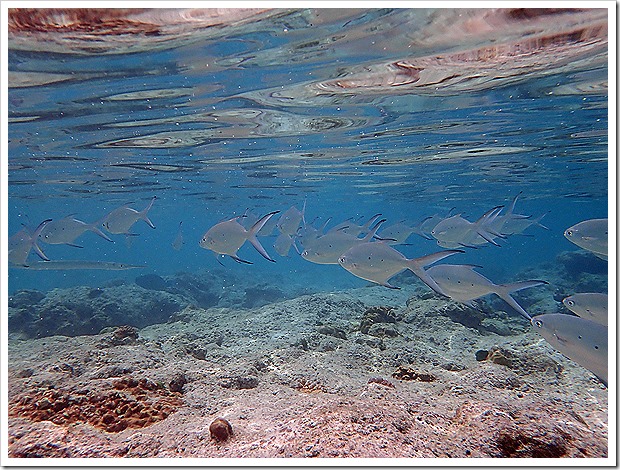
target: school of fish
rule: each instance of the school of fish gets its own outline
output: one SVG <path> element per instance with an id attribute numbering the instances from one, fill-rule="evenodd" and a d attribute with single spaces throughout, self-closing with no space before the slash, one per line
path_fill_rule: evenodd
<path id="1" fill-rule="evenodd" d="M 478 272 L 479 266 L 460 264 L 436 264 L 443 259 L 486 244 L 500 246 L 500 241 L 534 226 L 549 230 L 540 223 L 545 213 L 535 217 L 514 213 L 520 192 L 507 207 L 500 205 L 491 208 L 472 223 L 460 214 L 433 215 L 412 226 L 401 220 L 385 227 L 386 220 L 378 213 L 364 221 L 344 220 L 328 228 L 331 218 L 318 227 L 305 221 L 306 202 L 300 211 L 295 205 L 281 213 L 276 210 L 260 216 L 247 211 L 242 215 L 222 221 L 207 229 L 198 244 L 201 248 L 212 251 L 218 259 L 227 256 L 240 263 L 253 264 L 239 256 L 238 251 L 248 241 L 265 260 L 275 262 L 258 238 L 275 235 L 274 250 L 282 257 L 290 256 L 292 249 L 307 262 L 338 265 L 356 277 L 390 288 L 397 289 L 389 280 L 407 269 L 437 294 L 472 307 L 475 300 L 494 293 L 514 310 L 529 320 L 537 332 L 557 351 L 589 370 L 606 384 L 608 379 L 608 297 L 606 293 L 576 293 L 564 299 L 562 304 L 574 314 L 550 313 L 531 317 L 511 294 L 520 290 L 547 284 L 543 279 L 523 280 L 505 284 L 496 284 Z M 138 210 L 127 204 L 114 209 L 97 221 L 90 223 L 77 219 L 74 213 L 58 219 L 46 219 L 33 229 L 24 226 L 9 239 L 9 266 L 37 270 L 87 269 L 120 270 L 144 267 L 120 262 L 67 260 L 49 260 L 38 242 L 82 247 L 74 242 L 88 230 L 109 242 L 114 242 L 101 228 L 113 235 L 137 236 L 130 230 L 140 220 L 155 229 L 148 215 L 157 197 L 153 197 L 144 209 Z M 608 227 L 607 218 L 583 220 L 565 230 L 564 235 L 572 243 L 604 260 L 608 257 Z M 406 243 L 413 233 L 428 240 L 434 239 L 443 250 L 410 260 L 394 247 Z M 171 244 L 174 250 L 180 250 L 184 244 L 181 221 L 177 233 Z M 35 253 L 42 261 L 29 261 L 30 253 Z"/>

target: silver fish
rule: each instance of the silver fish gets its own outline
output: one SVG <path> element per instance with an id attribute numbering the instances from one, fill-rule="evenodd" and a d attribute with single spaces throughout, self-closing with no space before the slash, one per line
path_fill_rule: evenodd
<path id="1" fill-rule="evenodd" d="M 408 259 L 399 252 L 384 242 L 365 242 L 352 247 L 338 259 L 339 264 L 348 271 L 358 277 L 391 288 L 398 288 L 388 283 L 390 278 L 407 269 L 411 271 L 434 291 L 442 295 L 447 295 L 439 285 L 428 274 L 423 268 L 451 255 L 464 252 L 460 250 L 448 250 L 413 259 Z"/>
<path id="2" fill-rule="evenodd" d="M 500 246 L 494 239 L 506 237 L 493 229 L 492 223 L 502 210 L 503 206 L 498 206 L 488 211 L 475 222 L 471 222 L 465 219 L 459 214 L 447 218 L 438 223 L 430 233 L 437 241 L 440 246 L 447 248 L 472 247 L 488 243 Z"/>
<path id="3" fill-rule="evenodd" d="M 491 226 L 495 232 L 500 233 L 506 236 L 523 233 L 529 226 L 537 225 L 547 230 L 550 230 L 539 222 L 546 214 L 546 212 L 535 218 L 526 215 L 518 214 L 514 212 L 515 207 L 518 197 L 522 194 L 522 190 L 514 197 L 505 214 L 499 214 L 491 224 Z"/>
<path id="4" fill-rule="evenodd" d="M 294 206 L 285 211 L 280 217 L 276 225 L 276 226 L 280 233 L 291 235 L 295 235 L 301 224 L 304 219 L 305 210 L 306 206 L 306 200 L 304 202 L 301 212 Z"/>
<path id="5" fill-rule="evenodd" d="M 279 254 L 284 257 L 288 256 L 291 247 L 294 243 L 295 237 L 303 221 L 305 225 L 305 216 L 306 202 L 305 199 L 301 212 L 294 206 L 291 207 L 282 214 L 275 225 L 279 232 L 279 235 L 275 242 L 274 247 Z"/>
<path id="6" fill-rule="evenodd" d="M 537 332 L 555 349 L 567 357 L 590 371 L 606 383 L 608 378 L 608 328 L 598 323 L 572 315 L 564 314 L 544 314 L 532 318 L 531 322 Z"/>
<path id="7" fill-rule="evenodd" d="M 332 227 L 329 231 L 337 231 L 350 234 L 356 236 L 356 237 L 363 233 L 366 234 L 370 228 L 373 223 L 382 215 L 380 214 L 375 214 L 363 225 L 353 223 L 349 220 L 346 220 Z"/>
<path id="8" fill-rule="evenodd" d="M 81 260 L 50 260 L 46 261 L 40 261 L 27 264 L 29 265 L 15 266 L 20 268 L 32 270 L 126 270 L 140 268 L 144 268 L 147 266 L 141 265 L 133 265 L 125 263 L 116 262 Z"/>
<path id="9" fill-rule="evenodd" d="M 89 224 L 73 217 L 73 214 L 58 220 L 53 220 L 44 227 L 39 235 L 42 241 L 48 244 L 63 244 L 80 247 L 79 245 L 75 245 L 73 242 L 86 231 L 91 231 L 108 241 L 113 242 L 109 237 L 98 228 L 102 221 L 99 221 Z"/>
<path id="10" fill-rule="evenodd" d="M 601 293 L 578 293 L 563 299 L 563 304 L 574 313 L 582 318 L 587 319 L 606 326 L 608 325 L 608 295 Z"/>
<path id="11" fill-rule="evenodd" d="M 392 245 L 405 244 L 408 238 L 416 231 L 416 227 L 411 227 L 407 225 L 404 221 L 401 221 L 396 223 L 382 229 L 378 236 L 389 244 Z"/>
<path id="12" fill-rule="evenodd" d="M 43 260 L 49 261 L 49 259 L 44 253 L 38 245 L 39 235 L 46 225 L 51 222 L 51 219 L 47 219 L 40 223 L 38 227 L 31 233 L 28 228 L 24 227 L 12 236 L 8 242 L 8 260 L 11 265 L 27 265 L 27 259 L 31 251 L 33 251 Z"/>
<path id="13" fill-rule="evenodd" d="M 175 251 L 179 251 L 182 247 L 184 245 L 184 241 L 182 227 L 182 220 L 179 224 L 179 227 L 176 235 L 175 238 L 172 243 L 172 247 Z"/>
<path id="14" fill-rule="evenodd" d="M 308 261 L 318 264 L 339 264 L 339 259 L 347 250 L 356 245 L 363 243 L 370 242 L 385 219 L 382 219 L 367 233 L 365 237 L 360 239 L 355 234 L 347 233 L 342 230 L 331 230 L 319 237 L 314 239 L 306 240 L 301 256 Z"/>
<path id="15" fill-rule="evenodd" d="M 512 297 L 510 293 L 527 288 L 548 283 L 546 281 L 538 280 L 530 280 L 507 284 L 496 284 L 474 270 L 478 266 L 466 265 L 451 265 L 445 264 L 431 267 L 426 271 L 447 295 L 454 300 L 473 307 L 474 305 L 472 301 L 489 294 L 495 293 L 518 312 L 529 320 L 531 317 Z"/>
<path id="16" fill-rule="evenodd" d="M 237 252 L 242 245 L 248 240 L 260 254 L 266 259 L 272 262 L 275 262 L 267 253 L 256 237 L 256 235 L 268 220 L 280 211 L 274 211 L 264 216 L 260 219 L 247 231 L 238 221 L 241 216 L 225 221 L 219 223 L 210 228 L 203 236 L 199 243 L 200 247 L 210 250 L 217 254 L 229 256 L 238 262 L 252 264 L 251 262 L 242 259 L 237 256 Z"/>
<path id="17" fill-rule="evenodd" d="M 602 219 L 591 219 L 580 222 L 565 230 L 564 235 L 569 241 L 582 248 L 591 252 L 602 259 L 607 260 L 608 254 L 608 218 Z"/>
<path id="18" fill-rule="evenodd" d="M 144 220 L 152 229 L 156 228 L 147 215 L 153 204 L 156 199 L 155 195 L 146 208 L 141 211 L 138 211 L 132 208 L 127 204 L 112 211 L 102 219 L 102 226 L 109 232 L 115 234 L 119 234 L 132 235 L 129 231 L 132 226 L 140 219 Z"/>

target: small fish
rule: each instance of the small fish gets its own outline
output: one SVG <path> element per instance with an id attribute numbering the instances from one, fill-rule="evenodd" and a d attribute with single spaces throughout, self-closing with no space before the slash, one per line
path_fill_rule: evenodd
<path id="1" fill-rule="evenodd" d="M 455 208 L 451 208 L 445 216 L 441 216 L 440 214 L 435 214 L 432 216 L 427 217 L 421 220 L 414 228 L 414 233 L 420 236 L 425 239 L 430 240 L 434 239 L 429 235 L 438 223 L 445 219 L 449 218 Z"/>
<path id="2" fill-rule="evenodd" d="M 378 236 L 389 244 L 392 245 L 405 244 L 408 238 L 416 231 L 416 227 L 411 227 L 407 225 L 404 221 L 401 221 L 384 228 Z"/>
<path id="3" fill-rule="evenodd" d="M 288 256 L 290 249 L 293 244 L 298 231 L 302 222 L 305 224 L 305 216 L 306 203 L 305 199 L 301 212 L 294 205 L 281 215 L 275 226 L 280 233 L 274 245 L 274 247 L 279 254 L 284 257 Z"/>
<path id="4" fill-rule="evenodd" d="M 112 211 L 102 219 L 102 225 L 110 233 L 116 234 L 135 235 L 129 232 L 130 228 L 140 219 L 144 220 L 152 229 L 156 228 L 147 215 L 148 212 L 151 208 L 157 196 L 154 196 L 146 208 L 142 211 L 138 211 L 132 208 L 127 204 Z"/>
<path id="5" fill-rule="evenodd" d="M 363 233 L 367 234 L 371 226 L 381 215 L 380 213 L 372 216 L 366 223 L 361 225 L 353 223 L 349 220 L 344 221 L 331 228 L 330 231 L 337 231 L 353 235 L 357 237 Z"/>
<path id="6" fill-rule="evenodd" d="M 460 250 L 449 250 L 413 259 L 408 259 L 398 251 L 384 242 L 365 242 L 352 247 L 341 256 L 338 261 L 343 268 L 358 277 L 394 289 L 398 288 L 388 283 L 390 278 L 407 269 L 411 271 L 434 291 L 442 295 L 448 296 L 429 274 L 423 268 L 451 255 L 464 252 Z"/>
<path id="7" fill-rule="evenodd" d="M 578 293 L 563 299 L 563 304 L 574 313 L 582 318 L 587 319 L 606 326 L 608 325 L 608 295 L 601 293 Z"/>
<path id="8" fill-rule="evenodd" d="M 113 242 L 109 237 L 98 228 L 102 221 L 98 221 L 91 224 L 86 223 L 73 217 L 73 214 L 58 220 L 53 220 L 44 227 L 39 235 L 42 241 L 48 244 L 64 244 L 81 248 L 81 246 L 74 244 L 74 241 L 86 231 L 91 231 L 108 241 Z"/>
<path id="9" fill-rule="evenodd" d="M 436 239 L 438 244 L 443 247 L 448 248 L 473 247 L 484 244 L 487 242 L 497 246 L 500 245 L 495 241 L 495 237 L 504 238 L 506 237 L 493 229 L 492 224 L 501 211 L 504 206 L 497 206 L 488 211 L 475 222 L 471 222 L 465 219 L 459 214 L 447 218 L 438 223 L 430 233 Z"/>
<path id="10" fill-rule="evenodd" d="M 607 384 L 608 378 L 608 328 L 598 323 L 572 315 L 564 314 L 546 314 L 533 317 L 531 322 L 537 332 L 555 349 L 567 357 L 590 371 Z"/>
<path id="11" fill-rule="evenodd" d="M 133 265 L 125 263 L 117 262 L 78 260 L 50 260 L 46 261 L 40 261 L 31 263 L 27 265 L 15 266 L 20 268 L 32 270 L 126 270 L 147 267 L 143 265 Z"/>
<path id="12" fill-rule="evenodd" d="M 522 193 L 522 190 L 514 197 L 505 214 L 499 214 L 491 224 L 493 230 L 506 236 L 523 233 L 529 226 L 537 225 L 549 231 L 549 229 L 540 223 L 546 212 L 535 218 L 530 216 L 514 213 L 515 206 L 518 198 Z"/>
<path id="13" fill-rule="evenodd" d="M 27 259 L 32 249 L 42 259 L 49 262 L 49 258 L 46 256 L 37 243 L 41 232 L 52 219 L 46 219 L 31 233 L 28 228 L 24 227 L 12 236 L 8 242 L 8 259 L 9 263 L 16 266 L 20 265 L 24 266 L 27 265 Z"/>
<path id="14" fill-rule="evenodd" d="M 184 241 L 182 229 L 182 220 L 179 224 L 179 227 L 175 238 L 172 243 L 172 247 L 175 251 L 179 251 L 182 247 L 184 245 Z"/>
<path id="15" fill-rule="evenodd" d="M 374 227 L 366 234 L 364 238 L 358 238 L 357 235 L 345 232 L 342 229 L 338 230 L 331 230 L 318 238 L 307 240 L 301 255 L 305 260 L 318 264 L 339 264 L 339 258 L 348 250 L 355 245 L 367 242 L 370 242 L 385 219 L 382 219 L 376 223 Z"/>
<path id="16" fill-rule="evenodd" d="M 282 214 L 276 224 L 276 226 L 280 233 L 288 234 L 292 236 L 296 233 L 304 219 L 305 210 L 306 206 L 306 202 L 305 200 L 301 212 L 294 206 L 291 207 Z"/>
<path id="17" fill-rule="evenodd" d="M 565 230 L 564 235 L 567 239 L 579 247 L 589 251 L 602 259 L 607 260 L 608 256 L 608 218 L 602 219 L 591 219 L 580 222 Z"/>
<path id="18" fill-rule="evenodd" d="M 496 284 L 474 270 L 478 266 L 466 265 L 451 265 L 445 264 L 441 265 L 433 266 L 427 270 L 428 273 L 447 296 L 458 302 L 475 307 L 472 301 L 489 294 L 494 293 L 506 302 L 518 312 L 529 320 L 531 317 L 512 297 L 510 293 L 527 288 L 549 283 L 545 281 L 539 280 L 530 280 L 507 284 Z"/>
<path id="19" fill-rule="evenodd" d="M 236 261 L 241 263 L 252 264 L 251 262 L 242 259 L 237 256 L 237 252 L 242 245 L 248 240 L 260 254 L 266 259 L 272 262 L 276 262 L 267 253 L 256 237 L 256 235 L 267 221 L 280 211 L 274 211 L 264 216 L 260 219 L 247 231 L 238 221 L 241 216 L 225 221 L 219 223 L 210 228 L 203 236 L 199 244 L 202 248 L 210 250 L 217 254 L 224 255 L 228 255 Z"/>

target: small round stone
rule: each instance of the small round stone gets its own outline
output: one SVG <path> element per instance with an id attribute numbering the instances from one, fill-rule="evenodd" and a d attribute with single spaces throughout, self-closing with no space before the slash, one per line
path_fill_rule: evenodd
<path id="1" fill-rule="evenodd" d="M 222 418 L 217 418 L 210 424 L 209 429 L 211 438 L 215 439 L 219 441 L 226 441 L 232 436 L 233 432 L 231 424 L 226 420 Z"/>
<path id="2" fill-rule="evenodd" d="M 475 356 L 477 361 L 483 361 L 487 359 L 489 352 L 490 351 L 484 350 L 478 350 L 477 352 L 476 350 Z"/>

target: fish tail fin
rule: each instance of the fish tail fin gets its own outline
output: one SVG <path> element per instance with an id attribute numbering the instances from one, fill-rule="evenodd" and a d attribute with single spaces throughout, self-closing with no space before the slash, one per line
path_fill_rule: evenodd
<path id="1" fill-rule="evenodd" d="M 442 296 L 449 297 L 439 286 L 433 278 L 424 270 L 424 266 L 428 266 L 433 264 L 440 260 L 457 253 L 462 253 L 465 251 L 459 250 L 446 250 L 418 258 L 407 260 L 407 268 L 412 272 L 431 289 Z"/>
<path id="2" fill-rule="evenodd" d="M 376 223 L 364 237 L 364 238 L 360 240 L 363 242 L 369 242 L 375 237 L 376 233 L 380 227 L 386 220 L 387 219 L 381 219 Z M 379 214 L 375 215 L 377 216 L 373 216 L 373 218 L 379 217 L 381 215 Z"/>
<path id="3" fill-rule="evenodd" d="M 548 284 L 546 281 L 538 280 L 530 280 L 513 283 L 497 285 L 495 293 L 514 309 L 530 321 L 532 317 L 522 308 L 510 294 L 514 292 L 539 285 Z"/>
<path id="4" fill-rule="evenodd" d="M 266 259 L 272 262 L 276 262 L 268 254 L 259 241 L 256 236 L 257 234 L 270 218 L 280 211 L 274 211 L 264 216 L 260 219 L 252 226 L 248 232 L 248 240 L 261 255 Z"/>
<path id="5" fill-rule="evenodd" d="M 498 232 L 491 227 L 491 225 L 495 220 L 504 207 L 505 206 L 496 206 L 481 216 L 475 223 L 475 228 L 477 233 L 484 239 L 488 242 L 496 246 L 500 246 L 494 239 L 493 237 L 506 238 L 506 236 Z"/>
<path id="6" fill-rule="evenodd" d="M 149 219 L 147 213 L 148 215 L 149 210 L 152 208 L 153 204 L 157 197 L 153 195 L 153 197 L 148 205 L 144 210 L 140 212 L 141 217 L 151 228 L 155 229 L 155 227 L 151 220 Z"/>
<path id="7" fill-rule="evenodd" d="M 533 220 L 533 224 L 538 226 L 546 230 L 550 230 L 549 228 L 542 224 L 540 222 L 544 216 L 548 214 L 550 212 L 545 212 Z"/>
<path id="8" fill-rule="evenodd" d="M 34 251 L 39 257 L 45 261 L 49 261 L 49 259 L 42 250 L 38 244 L 38 240 L 41 233 L 43 229 L 52 219 L 46 219 L 38 225 L 34 232 L 32 233 L 30 242 L 31 246 Z"/>

